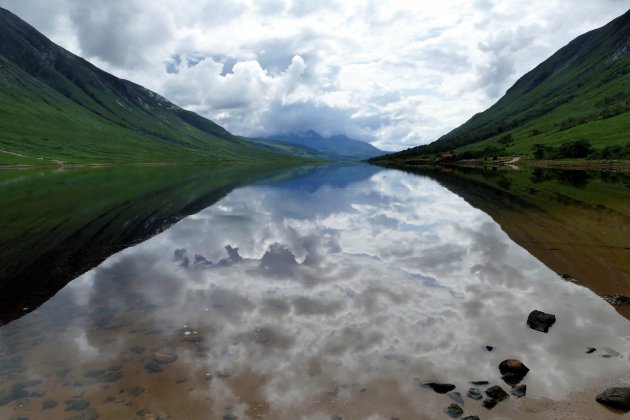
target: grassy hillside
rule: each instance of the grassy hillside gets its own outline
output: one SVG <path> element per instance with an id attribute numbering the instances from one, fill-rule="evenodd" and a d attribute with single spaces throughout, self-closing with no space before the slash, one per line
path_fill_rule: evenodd
<path id="1" fill-rule="evenodd" d="M 500 100 L 487 110 L 474 116 L 464 124 L 429 145 L 420 146 L 388 156 L 382 160 L 405 160 L 423 157 L 433 157 L 440 152 L 453 151 L 461 158 L 472 158 L 486 156 L 520 155 L 532 158 L 538 149 L 537 158 L 585 157 L 589 155 L 596 158 L 630 158 L 630 11 L 603 27 L 580 36 L 517 81 Z M 585 156 L 562 156 L 561 147 L 571 149 L 570 145 L 578 141 L 591 146 L 587 153 L 577 153 Z"/>
<path id="2" fill-rule="evenodd" d="M 278 145 L 285 144 L 289 144 L 293 146 L 299 145 L 316 151 L 318 155 L 331 159 L 341 161 L 354 161 L 367 159 L 384 154 L 385 152 L 373 146 L 369 143 L 350 138 L 344 135 L 337 135 L 327 138 L 323 137 L 312 129 L 305 132 L 273 135 L 263 141 Z"/>
<path id="3" fill-rule="evenodd" d="M 277 155 L 274 150 L 261 148 L 233 135 L 214 123 L 194 113 L 178 107 L 159 95 L 131 82 L 119 79 L 101 70 L 53 43 L 32 27 L 5 9 L 0 8 L 0 117 L 0 164 L 36 164 L 62 162 L 71 163 L 123 163 L 222 160 L 260 160 L 288 159 L 286 155 Z"/>

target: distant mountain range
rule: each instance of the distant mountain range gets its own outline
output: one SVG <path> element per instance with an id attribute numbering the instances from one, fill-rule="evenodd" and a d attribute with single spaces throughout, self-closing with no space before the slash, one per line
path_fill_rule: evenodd
<path id="1" fill-rule="evenodd" d="M 522 155 L 540 158 L 584 157 L 588 154 L 596 157 L 618 157 L 630 159 L 630 11 L 602 27 L 581 35 L 518 80 L 499 101 L 484 112 L 474 115 L 469 121 L 430 144 L 416 147 L 375 160 L 398 162 L 431 156 L 448 151 L 454 151 L 456 156 L 469 157 Z"/>
<path id="2" fill-rule="evenodd" d="M 271 136 L 263 140 L 269 142 L 303 146 L 310 149 L 320 157 L 335 160 L 349 160 L 354 161 L 367 159 L 388 153 L 377 148 L 366 142 L 352 139 L 344 135 L 337 135 L 326 138 L 311 130 L 301 133 L 280 134 Z"/>
<path id="3" fill-rule="evenodd" d="M 263 147 L 231 134 L 223 128 L 209 120 L 177 106 L 161 96 L 139 85 L 113 76 L 55 44 L 11 12 L 0 8 L 0 164 L 85 163 L 131 163 L 251 160 L 286 160 L 292 153 L 286 148 Z M 300 148 L 303 157 L 311 157 Z"/>

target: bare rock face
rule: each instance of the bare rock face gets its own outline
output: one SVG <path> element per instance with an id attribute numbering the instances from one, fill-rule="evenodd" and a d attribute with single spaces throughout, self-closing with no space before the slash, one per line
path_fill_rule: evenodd
<path id="1" fill-rule="evenodd" d="M 630 411 L 630 387 L 615 387 L 607 389 L 596 397 L 596 401 L 604 405 L 614 408 L 626 411 Z"/>
<path id="2" fill-rule="evenodd" d="M 533 310 L 529 315 L 527 321 L 527 325 L 532 329 L 546 333 L 548 333 L 550 327 L 556 322 L 556 317 L 552 314 L 548 314 L 537 310 Z"/>

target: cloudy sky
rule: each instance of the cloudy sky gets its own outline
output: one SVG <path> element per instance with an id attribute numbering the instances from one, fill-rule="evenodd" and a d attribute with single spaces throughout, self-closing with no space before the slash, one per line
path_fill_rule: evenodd
<path id="1" fill-rule="evenodd" d="M 431 142 L 496 101 L 514 81 L 579 34 L 601 26 L 627 10 L 627 0 L 450 0 L 432 1 L 319 0 L 0 0 L 0 4 L 36 27 L 55 42 L 117 76 L 137 82 L 161 94 L 177 104 L 211 118 L 237 135 L 260 136 L 313 129 L 324 135 L 345 134 L 391 151 Z"/>

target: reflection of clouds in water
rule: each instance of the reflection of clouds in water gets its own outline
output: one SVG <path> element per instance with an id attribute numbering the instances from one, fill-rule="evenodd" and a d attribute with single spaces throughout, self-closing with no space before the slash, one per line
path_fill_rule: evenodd
<path id="1" fill-rule="evenodd" d="M 387 170 L 341 190 L 327 187 L 307 190 L 254 187 L 234 191 L 216 205 L 186 219 L 151 240 L 120 253 L 70 286 L 83 301 L 87 293 L 77 290 L 91 286 L 91 299 L 87 338 L 98 338 L 88 330 L 99 323 L 106 327 L 122 317 L 133 316 L 136 322 L 172 330 L 188 324 L 198 330 L 208 348 L 208 359 L 185 358 L 191 369 L 250 373 L 265 376 L 264 395 L 271 402 L 300 408 L 334 383 L 362 384 L 393 379 L 411 402 L 418 391 L 411 385 L 414 378 L 446 380 L 461 384 L 474 379 L 498 380 L 497 362 L 508 357 L 520 357 L 533 370 L 527 379 L 529 395 L 563 397 L 575 386 L 590 385 L 589 381 L 614 377 L 623 361 L 598 359 L 584 355 L 585 346 L 610 346 L 627 353 L 627 342 L 617 336 L 629 333 L 627 322 L 588 290 L 559 280 L 556 275 L 513 243 L 490 218 L 430 180 Z M 555 313 L 559 319 L 548 335 L 527 329 L 524 322 L 532 308 Z M 217 380 L 208 384 L 214 396 L 234 393 Z M 128 336 L 118 335 L 120 353 L 129 348 Z M 485 344 L 497 347 L 493 353 L 480 351 Z"/>

